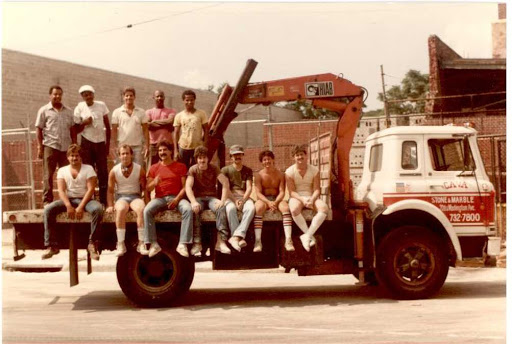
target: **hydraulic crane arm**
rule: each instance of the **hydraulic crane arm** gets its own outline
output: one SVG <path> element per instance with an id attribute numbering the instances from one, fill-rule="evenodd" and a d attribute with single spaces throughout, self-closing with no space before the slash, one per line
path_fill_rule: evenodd
<path id="1" fill-rule="evenodd" d="M 234 109 L 238 103 L 247 104 L 257 104 L 268 105 L 275 102 L 286 101 L 306 100 L 311 101 L 313 106 L 327 109 L 339 113 L 339 118 L 336 135 L 337 139 L 338 184 L 346 202 L 353 200 L 350 188 L 349 159 L 353 138 L 359 122 L 363 101 L 364 89 L 341 77 L 331 74 L 324 74 L 314 75 L 256 83 L 247 83 L 257 63 L 253 60 L 249 60 L 245 71 L 234 89 L 226 85 L 210 119 L 210 141 L 209 150 L 212 156 L 217 149 L 229 124 L 236 116 Z"/>

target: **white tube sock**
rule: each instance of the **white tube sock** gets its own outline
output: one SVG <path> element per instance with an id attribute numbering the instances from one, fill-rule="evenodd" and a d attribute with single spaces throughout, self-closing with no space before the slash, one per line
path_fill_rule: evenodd
<path id="1" fill-rule="evenodd" d="M 118 228 L 117 230 L 116 228 L 117 240 L 119 242 L 124 242 L 125 240 L 126 229 Z"/>
<path id="2" fill-rule="evenodd" d="M 292 213 L 292 217 L 297 226 L 300 228 L 303 233 L 307 233 L 308 229 L 308 227 L 306 221 L 301 213 L 295 217 Z"/>
<path id="3" fill-rule="evenodd" d="M 144 228 L 139 228 L 137 229 L 138 239 L 140 241 L 144 241 Z"/>
<path id="4" fill-rule="evenodd" d="M 313 218 L 311 224 L 311 225 L 307 233 L 311 236 L 315 235 L 314 234 L 325 220 L 327 216 L 328 215 L 322 212 L 318 212 Z"/>

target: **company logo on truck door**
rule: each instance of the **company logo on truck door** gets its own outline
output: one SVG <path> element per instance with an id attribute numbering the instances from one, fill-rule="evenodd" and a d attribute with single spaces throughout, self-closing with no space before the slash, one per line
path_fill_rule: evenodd
<path id="1" fill-rule="evenodd" d="M 333 96 L 334 94 L 334 89 L 333 82 L 329 81 L 325 82 L 315 82 L 305 83 L 305 92 L 307 97 L 316 97 Z"/>
<path id="2" fill-rule="evenodd" d="M 454 226 L 488 226 L 494 224 L 494 192 L 480 193 L 466 193 L 449 194 L 443 193 L 384 193 L 384 205 L 389 206 L 400 201 L 417 199 L 430 203 L 440 209 Z"/>

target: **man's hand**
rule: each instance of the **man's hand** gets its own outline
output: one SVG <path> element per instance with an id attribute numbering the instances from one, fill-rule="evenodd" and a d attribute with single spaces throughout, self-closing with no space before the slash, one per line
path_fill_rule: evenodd
<path id="1" fill-rule="evenodd" d="M 75 219 L 75 214 L 76 212 L 74 207 L 70 205 L 68 206 L 66 206 L 67 216 L 70 219 Z"/>
<path id="2" fill-rule="evenodd" d="M 158 174 L 154 179 L 153 181 L 155 186 L 157 186 L 160 182 L 160 177 Z"/>
<path id="3" fill-rule="evenodd" d="M 306 197 L 304 198 L 303 199 L 303 203 L 306 208 L 314 209 L 313 208 L 314 203 L 310 197 Z"/>
<path id="4" fill-rule="evenodd" d="M 179 202 L 178 202 L 176 198 L 173 199 L 173 200 L 167 203 L 167 206 L 169 210 L 172 210 L 176 208 Z"/>
<path id="5" fill-rule="evenodd" d="M 242 211 L 245 201 L 242 198 L 241 200 L 237 200 L 236 202 L 236 206 L 238 210 Z"/>
<path id="6" fill-rule="evenodd" d="M 144 158 L 147 159 L 149 154 L 149 148 L 147 145 L 144 149 Z"/>
<path id="7" fill-rule="evenodd" d="M 84 126 L 91 125 L 93 123 L 93 119 L 92 117 L 88 117 L 88 118 L 82 121 L 82 123 Z"/>
<path id="8" fill-rule="evenodd" d="M 75 210 L 76 219 L 79 220 L 83 218 L 84 210 L 83 208 L 79 206 Z"/>
<path id="9" fill-rule="evenodd" d="M 112 206 L 110 206 L 106 208 L 105 213 L 113 213 L 115 212 L 115 208 Z"/>
<path id="10" fill-rule="evenodd" d="M 43 146 L 38 146 L 37 151 L 38 160 L 39 159 L 43 159 Z"/>
<path id="11" fill-rule="evenodd" d="M 273 212 L 277 210 L 278 209 L 277 205 L 275 201 L 269 201 L 267 205 L 268 205 L 269 210 Z"/>
<path id="12" fill-rule="evenodd" d="M 192 204 L 191 205 L 194 212 L 194 213 L 199 214 L 199 213 L 201 210 L 201 205 L 197 202 L 192 202 Z"/>
<path id="13" fill-rule="evenodd" d="M 225 204 L 220 200 L 216 200 L 214 206 L 215 210 L 217 210 Z"/>
<path id="14" fill-rule="evenodd" d="M 179 160 L 179 152 L 176 150 L 175 149 L 174 156 L 174 160 L 177 160 L 175 161 Z"/>

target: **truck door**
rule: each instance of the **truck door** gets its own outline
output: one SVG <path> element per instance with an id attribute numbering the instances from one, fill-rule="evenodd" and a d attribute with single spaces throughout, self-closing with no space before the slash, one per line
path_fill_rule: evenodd
<path id="1" fill-rule="evenodd" d="M 465 236 L 486 235 L 486 225 L 488 225 L 488 215 L 487 204 L 491 199 L 491 193 L 482 189 L 482 181 L 483 169 L 481 164 L 476 164 L 468 139 L 461 136 L 455 137 L 451 136 L 437 137 L 426 135 L 425 140 L 426 171 L 427 175 L 426 181 L 430 198 L 429 202 L 438 207 L 453 225 L 458 236 Z"/>

